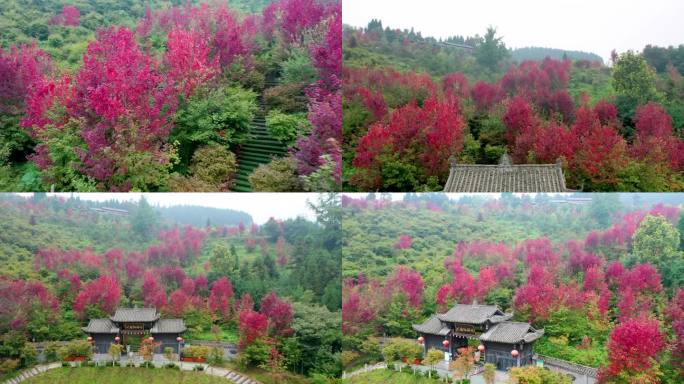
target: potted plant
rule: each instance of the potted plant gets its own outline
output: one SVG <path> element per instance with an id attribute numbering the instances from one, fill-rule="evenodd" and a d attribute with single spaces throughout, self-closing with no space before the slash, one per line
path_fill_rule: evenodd
<path id="1" fill-rule="evenodd" d="M 206 362 L 206 360 L 211 351 L 210 347 L 202 346 L 187 346 L 182 350 L 181 357 L 181 361 L 189 362 L 202 363 Z"/>
<path id="2" fill-rule="evenodd" d="M 73 341 L 63 346 L 58 350 L 58 354 L 61 359 L 65 361 L 85 361 L 92 356 L 92 347 L 89 341 L 82 340 Z"/>

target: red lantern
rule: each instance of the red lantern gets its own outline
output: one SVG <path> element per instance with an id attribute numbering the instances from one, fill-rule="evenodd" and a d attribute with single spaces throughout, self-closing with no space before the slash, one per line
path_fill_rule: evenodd
<path id="1" fill-rule="evenodd" d="M 485 348 L 484 345 L 480 344 L 477 348 L 480 352 L 484 352 Z"/>
<path id="2" fill-rule="evenodd" d="M 424 342 L 424 337 L 421 336 L 417 339 L 419 344 L 423 344 Z"/>
<path id="3" fill-rule="evenodd" d="M 119 343 L 120 339 L 121 338 L 117 336 L 117 337 L 114 338 L 115 342 Z"/>
<path id="4" fill-rule="evenodd" d="M 148 339 L 150 342 L 154 341 L 154 339 L 151 335 Z"/>
<path id="5" fill-rule="evenodd" d="M 449 342 L 448 340 L 444 340 L 442 343 L 445 348 L 449 346 Z"/>
<path id="6" fill-rule="evenodd" d="M 177 342 L 179 342 L 179 343 L 183 341 L 183 338 L 179 336 L 179 337 L 176 338 Z"/>
<path id="7" fill-rule="evenodd" d="M 519 355 L 519 352 L 518 351 L 514 349 L 514 350 L 511 351 L 511 355 L 515 358 Z"/>
<path id="8" fill-rule="evenodd" d="M 90 335 L 88 338 L 87 336 L 87 341 L 90 342 L 94 341 L 93 340 L 93 339 Z"/>

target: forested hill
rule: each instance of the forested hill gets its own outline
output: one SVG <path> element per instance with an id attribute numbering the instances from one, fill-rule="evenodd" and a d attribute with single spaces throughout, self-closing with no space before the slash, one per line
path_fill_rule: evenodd
<path id="1" fill-rule="evenodd" d="M 344 198 L 343 297 L 343 330 L 359 362 L 376 360 L 380 353 L 365 347 L 374 336 L 416 338 L 411 324 L 420 324 L 435 313 L 443 313 L 456 303 L 482 303 L 498 306 L 514 315 L 513 320 L 529 322 L 546 333 L 533 345 L 536 353 L 598 368 L 602 377 L 624 376 L 626 362 L 634 358 L 623 353 L 634 345 L 653 342 L 653 348 L 639 350 L 640 357 L 647 355 L 654 363 L 639 371 L 662 379 L 653 382 L 672 384 L 681 382 L 682 370 L 675 357 L 683 354 L 681 319 L 684 314 L 684 255 L 683 248 L 684 218 L 681 208 L 662 204 L 622 205 L 616 194 L 598 195 L 581 194 L 583 198 L 592 197 L 592 202 L 540 194 L 533 198 L 504 195 L 501 199 L 467 198 L 452 202 L 442 196 L 426 199 L 419 195 L 409 195 L 403 200 Z"/>
<path id="2" fill-rule="evenodd" d="M 157 207 L 163 218 L 176 222 L 183 225 L 190 225 L 200 227 L 208 224 L 222 226 L 233 226 L 241 224 L 250 226 L 253 221 L 252 216 L 245 212 L 229 209 L 186 205 L 183 206 Z"/>
<path id="3" fill-rule="evenodd" d="M 602 57 L 594 53 L 579 51 L 571 51 L 554 48 L 534 47 L 524 47 L 524 48 L 511 49 L 511 55 L 513 59 L 519 62 L 526 60 L 542 60 L 548 57 L 552 59 L 561 60 L 568 59 L 573 60 L 584 60 L 592 62 L 596 61 L 602 63 L 603 63 Z"/>

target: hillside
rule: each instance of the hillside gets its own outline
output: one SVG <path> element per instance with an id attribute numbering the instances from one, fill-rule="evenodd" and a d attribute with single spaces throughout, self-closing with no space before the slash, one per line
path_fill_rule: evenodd
<path id="1" fill-rule="evenodd" d="M 515 60 L 521 62 L 527 60 L 542 60 L 548 57 L 557 60 L 562 60 L 569 59 L 574 61 L 583 60 L 591 62 L 597 62 L 603 65 L 603 58 L 595 53 L 578 51 L 566 50 L 554 48 L 534 47 L 525 47 L 511 50 L 511 57 Z"/>
<path id="2" fill-rule="evenodd" d="M 408 195 L 402 200 L 344 198 L 343 295 L 343 329 L 348 350 L 352 351 L 347 361 L 350 367 L 380 359 L 379 350 L 370 348 L 368 339 L 377 336 L 415 338 L 411 324 L 419 324 L 435 312 L 442 313 L 456 303 L 493 303 L 514 314 L 514 320 L 528 322 L 547 331 L 534 347 L 536 352 L 589 366 L 606 368 L 620 358 L 607 342 L 626 323 L 655 318 L 660 320 L 662 344 L 655 351 L 668 384 L 676 382 L 679 366 L 668 364 L 669 354 L 665 340 L 676 340 L 680 332 L 671 308 L 680 306 L 683 295 L 684 245 L 684 214 L 680 208 L 651 201 L 619 200 L 617 195 L 581 194 L 593 201 L 580 203 L 568 197 L 535 196 L 518 198 L 507 195 L 498 200 L 482 197 L 448 200 L 442 195 Z"/>
<path id="3" fill-rule="evenodd" d="M 320 375 L 332 377 L 339 373 L 338 356 L 340 349 L 340 258 L 338 224 L 334 214 L 336 199 L 323 197 L 314 204 L 321 217 L 316 223 L 302 219 L 271 220 L 260 226 L 242 222 L 232 225 L 217 224 L 221 220 L 201 220 L 201 225 L 196 227 L 165 219 L 143 200 L 138 204 L 125 204 L 129 214 L 121 215 L 108 204 L 37 194 L 31 199 L 10 195 L 1 196 L 0 263 L 4 264 L 0 278 L 0 334 L 0 366 L 2 375 L 35 362 L 35 356 L 26 354 L 27 342 L 80 339 L 84 337 L 80 328 L 88 323 L 88 319 L 110 316 L 117 307 L 155 307 L 165 316 L 183 318 L 188 329 L 184 337 L 190 340 L 219 340 L 237 345 L 240 360 L 232 364 L 268 378 L 260 367 L 268 358 L 268 354 L 240 354 L 247 348 L 277 348 L 288 361 L 282 368 L 304 376 Z M 184 213 L 176 211 L 179 221 L 200 220 Z M 239 218 L 251 219 L 247 213 L 232 212 Z M 316 359 L 301 360 L 301 355 L 317 355 Z M 95 210 L 97 206 L 111 209 Z"/>
<path id="4" fill-rule="evenodd" d="M 589 192 L 642 191 L 654 192 L 681 191 L 684 187 L 684 133 L 684 84 L 678 71 L 677 49 L 646 47 L 643 54 L 632 52 L 616 53 L 610 68 L 594 54 L 533 47 L 511 52 L 495 27 L 491 27 L 481 36 L 451 38 L 448 44 L 413 31 L 401 31 L 382 26 L 381 20 L 372 20 L 366 28 L 345 27 L 343 45 L 344 62 L 343 153 L 345 188 L 350 191 L 442 191 L 449 175 L 449 161 L 452 157 L 462 164 L 497 165 L 504 154 L 508 154 L 514 164 L 562 164 L 567 189 Z M 666 72 L 661 69 L 667 62 L 671 63 Z"/>
<path id="5" fill-rule="evenodd" d="M 0 77 L 4 85 L 0 91 L 0 191 L 128 191 L 175 192 L 264 191 L 326 191 L 336 189 L 339 182 L 336 148 L 341 142 L 338 129 L 328 127 L 327 121 L 341 121 L 338 108 L 328 107 L 338 103 L 341 68 L 341 10 L 340 1 L 310 0 L 167 1 L 163 0 L 29 1 L 10 0 L 0 5 Z"/>

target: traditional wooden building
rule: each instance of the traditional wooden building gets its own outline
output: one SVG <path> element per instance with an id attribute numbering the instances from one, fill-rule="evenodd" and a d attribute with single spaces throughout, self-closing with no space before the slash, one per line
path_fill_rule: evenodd
<path id="1" fill-rule="evenodd" d="M 546 192 L 551 193 L 574 192 L 566 187 L 564 175 L 560 160 L 555 164 L 512 164 L 509 156 L 504 153 L 498 165 L 466 164 L 459 164 L 453 157 L 450 161 L 451 165 L 448 179 L 444 188 L 444 192 L 481 193 L 490 192 L 494 193 L 507 192 Z"/>
<path id="2" fill-rule="evenodd" d="M 495 364 L 498 369 L 504 370 L 512 367 L 532 364 L 534 352 L 533 348 L 535 340 L 543 335 L 544 330 L 536 330 L 529 323 L 509 321 L 513 314 L 506 314 L 497 305 L 457 304 L 446 313 L 433 315 L 422 324 L 413 325 L 413 329 L 420 335 L 419 341 L 424 345 L 424 353 L 433 348 L 446 352 L 445 358 L 454 359 L 469 345 L 469 340 L 477 340 L 484 348 L 484 362 Z"/>
<path id="3" fill-rule="evenodd" d="M 161 319 L 155 308 L 118 308 L 112 317 L 101 319 L 90 319 L 89 324 L 81 329 L 93 339 L 93 343 L 96 353 L 107 353 L 110 344 L 115 342 L 115 338 L 119 337 L 120 342 L 125 346 L 139 346 L 143 337 L 153 337 L 155 342 L 160 344 L 156 352 L 161 352 L 167 347 L 173 348 L 174 352 L 178 354 L 179 344 L 176 339 L 182 335 L 187 329 L 182 319 Z"/>

